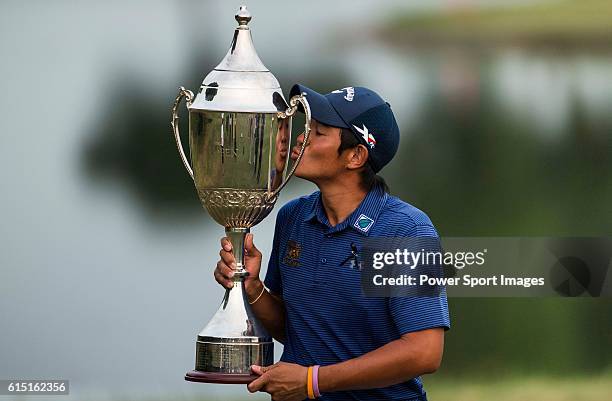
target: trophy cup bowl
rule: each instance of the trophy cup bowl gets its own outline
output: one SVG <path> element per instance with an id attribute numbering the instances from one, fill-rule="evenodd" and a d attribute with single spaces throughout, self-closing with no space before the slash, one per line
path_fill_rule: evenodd
<path id="1" fill-rule="evenodd" d="M 284 187 L 295 171 L 301 159 L 310 134 L 310 110 L 305 94 L 293 96 L 287 105 L 277 79 L 262 63 L 255 50 L 248 25 L 252 15 L 242 5 L 235 17 L 238 23 L 229 51 L 219 65 L 206 76 L 197 96 L 181 86 L 173 106 L 171 124 L 181 160 L 193 180 L 201 203 L 215 221 L 225 227 L 225 233 L 230 240 L 237 267 L 233 278 L 234 286 L 226 291 L 217 312 L 197 337 L 195 370 L 187 373 L 185 379 L 189 381 L 216 383 L 248 383 L 258 377 L 249 370 L 251 365 L 267 366 L 273 364 L 273 340 L 253 314 L 244 289 L 244 281 L 248 274 L 244 265 L 244 242 L 246 234 L 272 211 L 280 190 Z M 298 157 L 288 172 L 291 138 L 291 120 L 300 106 L 306 115 L 304 138 Z M 189 143 L 191 164 L 187 159 L 181 143 L 178 122 L 178 108 L 184 98 L 189 112 Z"/>

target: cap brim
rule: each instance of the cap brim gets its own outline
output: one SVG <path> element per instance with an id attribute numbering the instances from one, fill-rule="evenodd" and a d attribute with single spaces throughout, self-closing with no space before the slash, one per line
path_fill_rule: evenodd
<path id="1" fill-rule="evenodd" d="M 326 125 L 344 128 L 350 128 L 342 119 L 325 96 L 305 86 L 297 84 L 290 89 L 290 98 L 294 96 L 302 93 L 306 94 L 306 99 L 309 105 L 311 112 L 311 117 L 317 121 Z M 300 106 L 299 110 L 303 112 L 303 108 Z"/>

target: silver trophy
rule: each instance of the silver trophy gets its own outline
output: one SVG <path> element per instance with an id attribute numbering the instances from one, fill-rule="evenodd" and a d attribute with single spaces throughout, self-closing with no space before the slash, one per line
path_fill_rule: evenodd
<path id="1" fill-rule="evenodd" d="M 185 380 L 214 383 L 247 383 L 256 378 L 249 369 L 252 364 L 266 366 L 273 363 L 273 340 L 251 311 L 244 289 L 244 281 L 248 274 L 244 267 L 244 240 L 251 227 L 263 220 L 272 210 L 279 193 L 293 174 L 301 159 L 310 134 L 310 109 L 304 94 L 293 96 L 287 105 L 277 79 L 262 63 L 255 50 L 248 25 L 251 17 L 245 6 L 241 6 L 236 18 L 239 25 L 235 30 L 229 51 L 215 69 L 206 76 L 197 96 L 182 86 L 172 108 L 172 127 L 181 159 L 193 180 L 202 204 L 216 222 L 224 226 L 226 234 L 231 240 L 237 265 L 233 288 L 226 291 L 218 311 L 197 337 L 195 370 L 186 373 Z M 298 156 L 290 171 L 288 167 L 291 139 L 291 120 L 301 104 L 306 117 L 304 139 Z M 178 124 L 178 107 L 184 97 L 189 111 L 189 140 L 191 165 L 182 148 Z"/>

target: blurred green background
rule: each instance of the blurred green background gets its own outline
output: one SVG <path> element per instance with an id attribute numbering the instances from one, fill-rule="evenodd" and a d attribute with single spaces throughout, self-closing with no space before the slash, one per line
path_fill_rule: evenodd
<path id="1" fill-rule="evenodd" d="M 0 6 L 0 113 L 0 175 L 2 182 L 0 277 L 0 378 L 70 378 L 72 399 L 267 399 L 264 395 L 248 395 L 242 386 L 196 385 L 182 381 L 183 373 L 192 368 L 195 335 L 213 314 L 223 294 L 211 276 L 222 231 L 201 209 L 192 184 L 183 170 L 169 128 L 170 108 L 179 84 L 195 90 L 225 54 L 235 26 L 233 16 L 240 3 L 216 1 L 4 1 Z M 442 236 L 609 236 L 612 226 L 612 2 L 600 0 L 550 1 L 313 1 L 298 3 L 246 2 L 255 19 L 250 23 L 258 54 L 286 91 L 297 81 L 323 92 L 350 85 L 371 87 L 390 101 L 403 133 L 399 153 L 383 174 L 394 194 L 427 212 Z M 453 329 L 447 333 L 442 369 L 424 379 L 431 400 L 608 400 L 612 391 L 612 301 L 608 299 L 449 299 Z M 254 230 L 257 244 L 268 255 L 274 222 L 272 215 Z M 294 179 L 281 197 L 280 204 L 316 189 L 311 184 Z"/>

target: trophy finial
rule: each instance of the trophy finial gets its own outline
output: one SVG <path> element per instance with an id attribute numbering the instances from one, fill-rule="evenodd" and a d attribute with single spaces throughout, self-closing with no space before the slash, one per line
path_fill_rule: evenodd
<path id="1" fill-rule="evenodd" d="M 242 27 L 246 28 L 252 17 L 250 13 L 245 5 L 241 5 L 239 10 L 237 14 L 236 13 L 235 18 L 239 24 L 240 27 Z"/>

